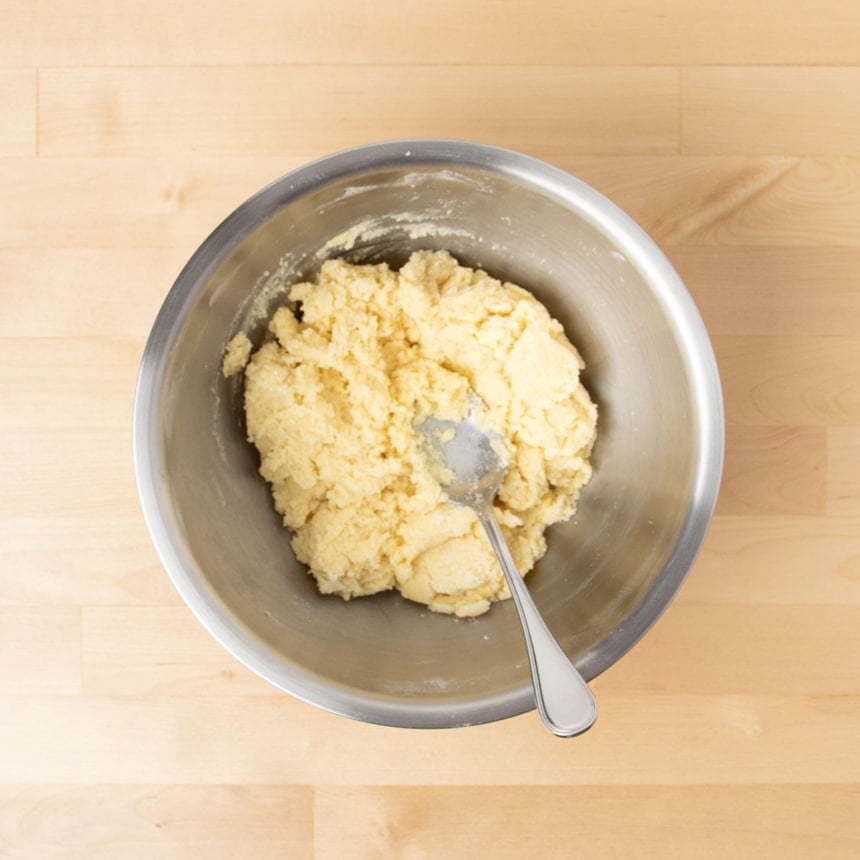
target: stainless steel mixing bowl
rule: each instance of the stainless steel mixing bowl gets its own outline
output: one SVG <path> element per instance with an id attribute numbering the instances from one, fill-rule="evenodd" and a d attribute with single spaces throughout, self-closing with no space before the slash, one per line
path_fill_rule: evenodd
<path id="1" fill-rule="evenodd" d="M 509 600 L 470 622 L 434 614 L 391 593 L 350 601 L 320 595 L 306 569 L 296 561 L 244 434 L 241 379 L 224 380 L 218 371 L 226 342 L 241 327 L 258 344 L 264 335 L 266 312 L 282 300 L 277 283 L 313 274 L 326 254 L 399 265 L 418 247 L 447 248 L 463 262 L 525 286 L 547 305 L 586 359 L 585 383 L 599 406 L 599 437 L 594 452 L 595 473 L 574 519 L 549 530 L 547 553 L 527 581 L 550 627 L 587 680 L 603 672 L 636 643 L 669 603 L 696 558 L 715 504 L 723 456 L 723 411 L 717 368 L 705 329 L 686 288 L 658 248 L 634 222 L 603 196 L 566 173 L 521 154 L 479 144 L 441 140 L 404 140 L 361 147 L 314 162 L 278 180 L 244 203 L 212 233 L 181 272 L 157 317 L 143 357 L 134 412 L 134 453 L 142 507 L 160 557 L 179 592 L 203 624 L 239 660 L 280 688 L 317 706 L 358 719 L 399 726 L 446 727 L 503 719 L 534 707 L 521 630 Z"/>

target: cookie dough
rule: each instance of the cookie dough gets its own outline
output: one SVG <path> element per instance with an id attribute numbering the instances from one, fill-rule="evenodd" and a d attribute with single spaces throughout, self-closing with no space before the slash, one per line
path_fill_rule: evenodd
<path id="1" fill-rule="evenodd" d="M 447 502 L 420 445 L 414 426 L 429 415 L 457 419 L 466 415 L 473 391 L 481 400 L 488 419 L 506 438 L 510 467 L 494 508 L 520 571 L 525 574 L 546 551 L 545 527 L 573 515 L 580 490 L 592 474 L 588 460 L 596 434 L 596 409 L 579 378 L 584 363 L 559 324 L 529 292 L 457 263 L 446 251 L 419 251 L 397 272 L 384 264 L 356 266 L 337 259 L 325 262 L 315 283 L 298 283 L 289 290 L 291 305 L 275 312 L 268 326 L 274 338 L 254 353 L 245 371 L 245 407 L 249 440 L 260 450 L 262 476 L 270 483 L 276 509 L 294 534 L 292 544 L 298 559 L 309 566 L 321 591 L 348 599 L 394 588 L 430 609 L 463 617 L 478 615 L 510 595 L 495 556 L 474 512 Z M 233 373 L 246 345 L 240 340 L 228 349 L 223 370 Z"/>
<path id="2" fill-rule="evenodd" d="M 222 372 L 225 377 L 229 377 L 234 375 L 244 368 L 248 361 L 252 350 L 252 345 L 249 339 L 245 333 L 240 331 L 230 341 L 225 352 L 222 362 Z"/>

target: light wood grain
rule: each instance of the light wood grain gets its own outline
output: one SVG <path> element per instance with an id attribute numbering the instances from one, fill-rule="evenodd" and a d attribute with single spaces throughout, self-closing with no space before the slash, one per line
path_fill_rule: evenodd
<path id="1" fill-rule="evenodd" d="M 67 858 L 117 857 L 130 858 L 154 857 L 181 860 L 191 857 L 224 858 L 309 858 L 313 856 L 313 791 L 309 786 L 197 785 L 34 785 L 0 789 L 0 841 L 14 857 Z"/>
<path id="2" fill-rule="evenodd" d="M 724 515 L 798 514 L 807 515 L 825 514 L 827 498 L 827 429 L 823 427 L 734 425 L 729 424 L 726 433 L 726 457 L 722 484 L 717 504 L 717 514 Z"/>
<path id="3" fill-rule="evenodd" d="M 828 336 L 765 336 L 745 335 L 715 337 L 714 342 L 729 419 L 734 424 L 780 426 L 794 422 L 810 426 L 860 425 L 860 338 Z"/>
<path id="4" fill-rule="evenodd" d="M 133 502 L 133 488 L 129 472 L 124 468 L 123 497 L 129 500 L 121 512 L 116 510 L 111 497 L 105 498 L 95 512 L 88 504 L 81 510 L 74 510 L 74 492 L 65 493 L 60 513 L 50 514 L 35 501 L 26 513 L 5 511 L 0 520 L 0 565 L 3 575 L 0 605 L 17 606 L 72 606 L 113 605 L 126 603 L 168 605 L 179 603 L 179 598 L 161 566 L 137 506 Z M 45 481 L 35 487 L 33 495 L 48 495 L 51 488 L 67 481 L 66 474 L 54 472 L 53 481 Z"/>
<path id="5" fill-rule="evenodd" d="M 682 152 L 689 154 L 778 153 L 846 155 L 860 152 L 860 68 L 783 68 L 717 67 L 685 69 L 682 76 Z"/>
<path id="6" fill-rule="evenodd" d="M 187 249 L 159 248 L 71 248 L 40 248 L 37 254 L 30 249 L 0 249 L 0 268 L 5 278 L 5 288 L 0 297 L 0 338 L 108 338 L 118 340 L 136 338 L 138 343 L 146 337 L 166 292 L 179 273 L 187 258 Z M 129 360 L 134 361 L 140 356 L 136 343 Z"/>
<path id="7" fill-rule="evenodd" d="M 740 248 L 679 246 L 668 249 L 670 257 L 693 296 L 711 335 L 794 336 L 856 336 L 860 310 L 860 250 L 853 248 L 788 248 L 756 247 Z"/>
<path id="8" fill-rule="evenodd" d="M 845 654 L 839 645 L 850 637 L 856 625 L 857 605 L 777 605 L 691 604 L 687 602 L 671 607 L 655 630 L 600 682 L 603 696 L 645 693 L 754 695 L 764 687 L 774 694 L 851 695 L 860 671 L 860 652 Z M 83 690 L 90 696 L 262 696 L 279 694 L 226 654 L 184 607 L 106 606 L 84 608 L 81 622 Z M 694 663 L 688 660 L 688 649 L 699 655 Z M 833 665 L 829 672 L 821 673 L 821 665 Z"/>
<path id="9" fill-rule="evenodd" d="M 695 856 L 706 843 L 709 857 L 736 857 L 738 851 L 776 852 L 783 856 L 854 857 L 858 840 L 849 835 L 858 794 L 853 786 L 598 786 L 524 787 L 498 786 L 451 788 L 399 786 L 365 787 L 322 786 L 314 790 L 296 786 L 163 786 L 36 785 L 0 793 L 0 834 L 15 853 L 54 858 L 103 856 L 188 858 L 200 854 L 217 858 L 315 857 L 328 860 L 383 856 L 520 857 L 524 849 L 546 858 L 567 858 L 572 843 L 588 844 L 596 856 L 629 857 L 655 856 L 677 858 Z M 807 812 L 800 817 L 792 812 L 800 806 Z M 617 823 L 610 829 L 602 824 L 610 819 Z M 105 827 L 106 818 L 118 826 Z"/>
<path id="10" fill-rule="evenodd" d="M 23 69 L 0 69 L 0 115 L 3 119 L 0 125 L 0 157 L 34 155 L 36 148 L 37 77 L 35 70 L 28 68 Z"/>
<path id="11" fill-rule="evenodd" d="M 0 160 L 0 195 L 19 204 L 0 208 L 0 249 L 60 248 L 182 248 L 187 257 L 237 205 L 269 182 L 307 161 L 305 156 L 251 158 L 61 158 Z M 800 247 L 860 247 L 860 157 L 848 158 L 632 157 L 559 157 L 555 163 L 595 186 L 625 209 L 663 245 Z M 480 123 L 475 124 L 474 137 L 481 137 Z"/>
<path id="12" fill-rule="evenodd" d="M 558 159 L 560 165 L 589 182 L 630 212 L 662 245 L 757 246 L 806 247 L 860 245 L 860 159 L 856 157 L 792 157 L 775 155 L 753 156 L 626 158 Z"/>
<path id="13" fill-rule="evenodd" d="M 97 430 L 67 430 L 4 431 L 5 458 L 0 463 L 0 479 L 6 491 L 0 497 L 0 516 L 14 518 L 61 518 L 65 516 L 123 518 L 140 514 L 134 481 L 133 465 L 128 458 L 132 443 L 130 429 L 116 432 Z M 40 453 L 39 459 L 31 456 L 34 450 Z"/>
<path id="14" fill-rule="evenodd" d="M 827 474 L 828 490 L 827 509 L 829 513 L 843 515 L 860 515 L 860 427 L 832 427 L 828 429 L 828 470 Z"/>
<path id="15" fill-rule="evenodd" d="M 131 401 L 122 398 L 134 388 L 144 339 L 100 338 L 94 341 L 81 338 L 44 338 L 36 334 L 30 337 L 0 338 L 0 368 L 11 389 L 0 403 L 0 419 L 7 431 L 29 431 L 74 430 L 84 434 L 105 435 L 118 430 L 124 438 L 129 430 L 128 420 Z M 51 309 L 45 316 L 50 320 Z"/>
<path id="16" fill-rule="evenodd" d="M 280 692 L 233 659 L 197 621 L 186 607 L 127 607 L 107 605 L 83 608 L 81 640 L 82 644 L 81 662 L 86 695 L 105 696 L 177 695 L 182 696 L 281 696 Z"/>
<path id="17" fill-rule="evenodd" d="M 834 784 L 854 781 L 860 762 L 856 741 L 856 715 L 860 697 L 804 695 L 603 694 L 600 678 L 593 685 L 601 705 L 600 724 L 575 744 L 559 744 L 531 713 L 501 723 L 435 732 L 389 728 L 363 724 L 318 711 L 289 697 L 210 697 L 180 696 L 102 697 L 50 696 L 0 697 L 0 734 L 15 738 L 0 760 L 0 783 L 76 782 L 236 783 L 378 785 L 397 784 L 436 785 L 697 784 Z"/>
<path id="18" fill-rule="evenodd" d="M 70 249 L 126 247 L 139 248 L 182 248 L 186 258 L 224 218 L 244 200 L 277 177 L 300 165 L 304 159 L 293 157 L 265 159 L 218 159 L 177 161 L 169 159 L 15 159 L 0 162 L 0 197 L 17 205 L 0 207 L 0 246 L 10 249 Z M 116 284 L 116 272 L 104 272 L 103 289 Z"/>
<path id="19" fill-rule="evenodd" d="M 853 786 L 711 786 L 642 788 L 637 786 L 491 787 L 446 789 L 391 786 L 375 788 L 326 787 L 317 792 L 315 842 L 320 860 L 374 856 L 475 858 L 479 857 L 518 858 L 529 856 L 562 860 L 573 855 L 620 858 L 662 858 L 759 856 L 853 858 L 859 846 L 856 834 L 850 837 L 858 796 Z M 792 813 L 802 807 L 804 816 Z"/>
<path id="20" fill-rule="evenodd" d="M 426 136 L 473 138 L 479 117 L 482 140 L 548 157 L 566 153 L 672 153 L 678 151 L 679 74 L 677 70 L 660 68 L 611 68 L 480 66 L 277 66 L 256 67 L 46 69 L 39 74 L 39 151 L 53 156 L 182 155 L 274 155 L 295 151 L 295 142 L 300 139 L 306 155 L 381 139 Z M 541 98 L 548 81 L 552 84 L 553 99 Z"/>
<path id="21" fill-rule="evenodd" d="M 682 604 L 688 601 L 700 603 L 762 606 L 778 604 L 813 605 L 832 604 L 843 605 L 860 603 L 860 518 L 806 517 L 792 515 L 764 517 L 718 516 L 714 519 L 700 556 L 678 599 Z"/>
<path id="22" fill-rule="evenodd" d="M 783 0 L 701 2 L 694 9 L 684 0 L 607 0 L 596 7 L 590 0 L 536 0 L 527 9 L 507 0 L 420 0 L 410 3 L 408 16 L 396 0 L 377 0 L 370 19 L 363 4 L 257 0 L 253 16 L 239 0 L 214 0 L 204 13 L 182 6 L 169 7 L 121 0 L 86 8 L 71 0 L 54 0 L 35 5 L 32 22 L 10 13 L 0 34 L 0 62 L 43 65 L 192 64 L 326 63 L 513 64 L 581 64 L 585 65 L 738 63 L 755 64 L 860 64 L 860 14 L 852 0 L 824 0 L 813 7 L 792 4 L 789 10 Z M 4 0 L 2 5 L 14 9 L 14 0 Z"/>
<path id="23" fill-rule="evenodd" d="M 484 0 L 354 3 L 313 0 L 215 0 L 208 4 L 0 0 L 0 484 L 0 857 L 103 858 L 652 857 L 855 857 L 860 853 L 858 713 L 860 709 L 860 288 L 860 5 L 854 0 L 703 0 L 537 0 L 530 4 Z M 281 694 L 233 660 L 190 615 L 158 561 L 139 507 L 131 458 L 131 408 L 139 359 L 154 315 L 185 261 L 221 219 L 269 181 L 334 149 L 392 135 L 451 135 L 504 144 L 547 159 L 609 195 L 662 245 L 688 285 L 712 336 L 723 380 L 727 423 L 726 468 L 715 518 L 700 556 L 673 605 L 635 648 L 593 683 L 602 711 L 594 730 L 569 744 L 550 738 L 533 713 L 497 724 L 438 732 L 396 730 L 348 721 Z"/>
<path id="24" fill-rule="evenodd" d="M 625 660 L 620 661 L 601 683 L 605 695 L 614 692 L 728 694 L 736 693 L 754 696 L 763 688 L 774 694 L 851 695 L 860 674 L 860 648 L 848 653 L 841 645 L 852 638 L 858 615 L 857 604 L 820 606 L 810 603 L 794 606 L 684 604 L 670 607 L 658 628 L 653 630 Z M 697 653 L 697 661 L 689 661 L 688 647 Z M 821 670 L 823 665 L 830 667 L 826 673 Z"/>
<path id="25" fill-rule="evenodd" d="M 728 163 L 731 169 L 727 176 L 712 172 L 718 165 L 699 162 L 705 173 L 699 178 L 701 186 L 692 188 L 679 212 L 670 206 L 666 210 L 673 221 L 665 232 L 658 226 L 657 235 L 664 244 L 815 245 L 856 245 L 860 239 L 855 210 L 856 174 L 860 162 L 852 158 L 837 159 L 805 158 L 796 161 L 764 162 L 772 168 L 762 173 L 758 162 Z"/>
<path id="26" fill-rule="evenodd" d="M 77 607 L 50 607 L 41 605 L 25 606 L 18 605 L 13 607 L 0 607 L 0 695 L 77 694 L 81 693 L 81 610 Z"/>

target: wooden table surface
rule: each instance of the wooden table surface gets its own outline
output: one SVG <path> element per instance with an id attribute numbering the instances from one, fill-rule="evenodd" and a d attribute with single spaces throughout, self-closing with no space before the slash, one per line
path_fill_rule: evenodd
<path id="1" fill-rule="evenodd" d="M 0 856 L 137 858 L 860 857 L 860 4 L 855 0 L 532 0 L 375 1 L 213 0 L 208 4 L 1 0 L 0 5 L 0 423 L 2 438 L 0 517 Z M 727 410 L 727 459 L 716 516 L 699 561 L 675 603 L 638 647 L 593 684 L 603 711 L 594 731 L 566 743 L 548 736 L 534 713 L 493 725 L 434 733 L 389 729 L 337 718 L 279 693 L 236 663 L 190 616 L 157 560 L 138 506 L 131 455 L 131 407 L 137 367 L 153 316 L 182 265 L 217 222 L 260 186 L 310 159 L 364 141 L 419 135 L 469 138 L 512 147 L 561 165 L 610 196 L 653 233 L 685 279 L 710 329 L 722 374 Z"/>

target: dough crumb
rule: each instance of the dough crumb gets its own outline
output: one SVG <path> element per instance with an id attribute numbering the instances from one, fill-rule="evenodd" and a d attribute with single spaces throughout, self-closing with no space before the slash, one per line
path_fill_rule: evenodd
<path id="1" fill-rule="evenodd" d="M 245 407 L 249 439 L 260 451 L 262 476 L 270 483 L 275 507 L 293 534 L 292 545 L 299 560 L 309 566 L 321 592 L 348 599 L 394 588 L 430 609 L 463 617 L 478 615 L 510 594 L 490 545 L 473 511 L 448 503 L 414 428 L 428 416 L 457 420 L 465 415 L 475 394 L 484 405 L 487 418 L 505 439 L 510 468 L 493 508 L 523 576 L 546 551 L 545 528 L 572 515 L 581 490 L 592 474 L 588 459 L 595 439 L 597 410 L 579 379 L 584 362 L 544 306 L 523 289 L 462 265 L 445 251 L 417 251 L 398 272 L 385 265 L 352 265 L 340 260 L 326 260 L 316 281 L 292 285 L 288 299 L 300 309 L 280 308 L 268 323 L 274 338 L 255 352 L 246 368 Z M 224 359 L 224 373 L 243 367 L 250 345 L 235 336 Z"/>
<path id="2" fill-rule="evenodd" d="M 222 373 L 225 378 L 229 378 L 245 368 L 248 363 L 252 348 L 252 345 L 245 333 L 240 331 L 231 339 L 226 348 L 222 363 Z"/>

